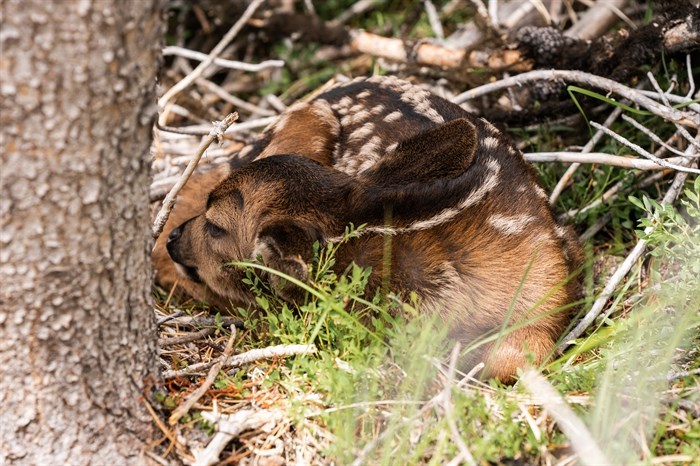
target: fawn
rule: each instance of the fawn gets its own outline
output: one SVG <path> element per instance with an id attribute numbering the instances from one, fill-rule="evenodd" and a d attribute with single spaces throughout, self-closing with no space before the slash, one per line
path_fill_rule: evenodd
<path id="1" fill-rule="evenodd" d="M 254 307 L 254 296 L 242 281 L 245 271 L 224 264 L 252 258 L 300 280 L 306 280 L 314 243 L 338 242 L 348 225 L 364 225 L 357 236 L 341 243 L 337 250 L 335 268 L 341 274 L 352 262 L 372 269 L 366 293 L 371 295 L 387 282 L 391 292 L 402 298 L 415 291 L 421 312 L 437 313 L 450 329 L 450 337 L 467 344 L 482 335 L 509 326 L 513 330 L 465 357 L 462 367 L 484 360 L 483 376 L 509 381 L 529 357 L 537 364 L 547 357 L 571 318 L 571 307 L 581 294 L 581 281 L 575 276 L 581 262 L 581 247 L 571 229 L 556 223 L 545 193 L 519 151 L 494 126 L 424 89 L 394 77 L 370 77 L 339 84 L 309 101 L 293 105 L 243 154 L 245 162 L 208 175 L 189 195 L 199 199 L 170 219 L 165 234 L 155 249 L 163 284 L 174 279 L 173 266 L 165 255 L 166 250 L 183 276 L 186 290 L 195 295 L 206 288 L 212 301 Z M 281 297 L 293 302 L 305 299 L 300 289 L 271 274 L 262 276 Z M 391 254 L 387 258 L 384 246 L 387 235 L 391 236 Z"/>

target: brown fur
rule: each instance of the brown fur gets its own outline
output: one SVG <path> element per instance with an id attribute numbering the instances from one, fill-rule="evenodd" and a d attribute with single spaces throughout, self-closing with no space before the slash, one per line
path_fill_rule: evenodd
<path id="1" fill-rule="evenodd" d="M 189 219 L 204 212 L 206 207 L 206 200 L 210 191 L 229 174 L 231 168 L 227 165 L 222 165 L 205 172 L 198 172 L 194 174 L 180 192 L 176 203 L 164 227 L 163 231 L 156 241 L 152 253 L 152 262 L 156 273 L 155 280 L 165 291 L 181 297 L 191 297 L 197 300 L 205 302 L 215 307 L 224 309 L 230 306 L 229 300 L 213 293 L 204 285 L 193 281 L 179 273 L 166 248 L 166 242 L 172 230 Z"/>
<path id="2" fill-rule="evenodd" d="M 450 327 L 452 336 L 467 345 L 483 334 L 515 326 L 520 328 L 468 355 L 467 364 L 486 361 L 485 375 L 508 381 L 531 354 L 537 364 L 546 358 L 569 319 L 570 311 L 558 311 L 579 297 L 580 281 L 572 278 L 581 260 L 580 246 L 570 230 L 557 225 L 532 171 L 519 154 L 491 125 L 475 118 L 454 105 L 396 78 L 369 78 L 331 89 L 309 104 L 294 106 L 262 139 L 252 155 L 258 160 L 235 170 L 209 194 L 205 212 L 182 224 L 170 237 L 167 247 L 174 260 L 194 279 L 207 284 L 215 293 L 238 304 L 254 306 L 252 293 L 241 282 L 242 270 L 221 265 L 234 260 L 260 258 L 264 264 L 305 281 L 313 243 L 336 241 L 349 223 L 367 226 L 361 236 L 340 246 L 336 258 L 336 271 L 341 272 L 352 262 L 373 269 L 367 293 L 372 295 L 387 279 L 391 291 L 402 297 L 416 291 L 424 311 L 438 313 Z M 266 278 L 284 299 L 300 300 L 301 291 L 271 276 Z M 385 234 L 393 236 L 390 262 L 384 261 Z"/>

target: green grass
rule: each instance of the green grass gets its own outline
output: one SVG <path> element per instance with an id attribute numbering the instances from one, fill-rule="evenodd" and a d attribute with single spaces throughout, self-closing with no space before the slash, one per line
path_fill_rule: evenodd
<path id="1" fill-rule="evenodd" d="M 419 315 L 413 306 L 377 297 L 369 303 L 361 298 L 368 272 L 355 267 L 338 277 L 331 270 L 333 250 L 328 249 L 313 266 L 309 301 L 298 308 L 285 303 L 263 287 L 256 274 L 262 267 L 249 265 L 248 281 L 257 294 L 262 312 L 253 315 L 243 312 L 250 330 L 239 342 L 242 348 L 294 343 L 315 344 L 317 355 L 291 358 L 269 369 L 259 390 L 280 391 L 291 400 L 289 412 L 298 428 L 314 425 L 328 431 L 333 439 L 320 454 L 338 464 L 350 464 L 359 456 L 368 464 L 446 464 L 460 454 L 453 437 L 458 434 L 481 463 L 503 464 L 514 460 L 536 465 L 566 454 L 570 442 L 520 387 L 472 381 L 458 386 L 459 376 L 447 381 L 442 364 L 451 349 L 439 324 L 428 316 Z M 559 392 L 568 396 L 576 412 L 586 423 L 603 450 L 615 464 L 649 464 L 655 456 L 678 455 L 680 459 L 699 458 L 700 423 L 685 407 L 700 400 L 698 376 L 680 377 L 669 384 L 668 373 L 696 369 L 700 364 L 697 353 L 700 291 L 696 278 L 700 269 L 700 180 L 687 185 L 681 210 L 659 206 L 650 200 L 632 203 L 656 215 L 659 228 L 647 237 L 655 259 L 652 276 L 659 289 L 644 292 L 639 302 L 630 307 L 618 306 L 610 317 L 599 321 L 581 342 L 575 360 L 563 357 L 544 372 Z M 241 371 L 232 376 L 221 376 L 214 387 L 224 390 L 238 387 L 241 400 L 251 395 L 245 388 L 252 372 Z M 310 394 L 320 398 L 320 404 L 302 401 Z M 616 299 L 620 300 L 633 290 L 622 289 Z M 173 407 L 173 399 L 163 400 L 164 407 Z M 445 390 L 449 390 L 449 406 L 445 404 Z"/>

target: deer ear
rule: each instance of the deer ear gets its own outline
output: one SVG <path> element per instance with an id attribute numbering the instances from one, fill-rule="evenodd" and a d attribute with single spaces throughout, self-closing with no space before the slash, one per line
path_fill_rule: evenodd
<path id="1" fill-rule="evenodd" d="M 473 160 L 477 145 L 477 134 L 475 126 L 465 118 L 460 118 L 444 123 L 401 142 L 392 153 L 388 154 L 363 176 L 364 181 L 374 184 L 406 184 L 414 182 L 428 182 L 436 179 L 457 177 L 464 173 Z"/>
<path id="2" fill-rule="evenodd" d="M 263 264 L 301 281 L 306 281 L 308 277 L 307 261 L 311 259 L 313 243 L 321 238 L 320 232 L 312 226 L 291 220 L 280 220 L 267 225 L 262 228 L 255 243 L 253 254 L 254 258 L 260 258 Z M 275 291 L 279 296 L 288 301 L 303 301 L 304 293 L 302 289 L 279 276 L 270 273 L 269 281 Z"/>

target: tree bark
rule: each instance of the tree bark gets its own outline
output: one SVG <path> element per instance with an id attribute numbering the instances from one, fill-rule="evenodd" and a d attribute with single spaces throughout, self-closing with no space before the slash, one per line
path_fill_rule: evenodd
<path id="1" fill-rule="evenodd" d="M 0 464 L 144 464 L 143 448 L 155 433 L 143 399 L 157 378 L 156 337 L 151 298 L 150 237 L 148 204 L 150 128 L 156 111 L 154 87 L 162 36 L 161 0 L 0 0 L 0 151 L 2 159 L 0 197 L 0 403 L 3 413 L 0 425 Z"/>

